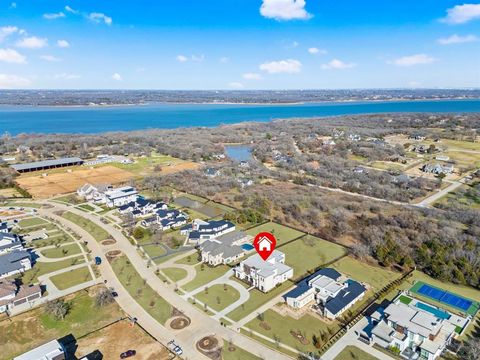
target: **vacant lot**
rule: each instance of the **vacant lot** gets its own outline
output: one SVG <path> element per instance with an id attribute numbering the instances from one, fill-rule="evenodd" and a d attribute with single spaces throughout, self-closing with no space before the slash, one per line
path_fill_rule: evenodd
<path id="1" fill-rule="evenodd" d="M 66 212 L 61 216 L 81 227 L 93 236 L 95 240 L 100 241 L 106 240 L 110 237 L 109 233 L 101 227 L 89 220 L 71 212 Z"/>
<path id="2" fill-rule="evenodd" d="M 268 232 L 272 233 L 275 237 L 277 241 L 277 246 L 304 235 L 304 233 L 276 223 L 272 222 L 267 223 L 247 230 L 247 234 L 254 236 L 261 232 Z"/>
<path id="3" fill-rule="evenodd" d="M 96 288 L 91 288 L 86 291 L 80 291 L 63 299 L 70 304 L 71 309 L 63 321 L 58 321 L 46 313 L 43 306 L 0 322 L 0 347 L 3 359 L 11 359 L 16 356 L 46 342 L 71 334 L 78 338 L 84 335 L 102 327 L 118 319 L 124 315 L 116 303 L 103 307 L 96 307 L 94 301 L 94 293 Z"/>
<path id="4" fill-rule="evenodd" d="M 92 280 L 92 278 L 88 266 L 84 267 L 53 276 L 50 279 L 56 287 L 60 290 L 64 290 L 69 288 L 83 283 Z"/>
<path id="5" fill-rule="evenodd" d="M 62 194 L 73 193 L 80 187 L 86 183 L 95 184 L 100 184 L 105 183 L 114 184 L 123 183 L 133 178 L 133 174 L 125 170 L 112 166 L 98 167 L 100 168 L 89 169 L 83 168 L 69 172 L 66 169 L 59 173 L 53 173 L 46 176 L 42 176 L 42 172 L 30 173 L 22 175 L 16 179 L 17 184 L 26 190 L 36 198 L 46 198 Z"/>
<path id="6" fill-rule="evenodd" d="M 217 311 L 221 311 L 222 310 L 239 299 L 240 295 L 238 291 L 232 287 L 228 285 L 224 286 L 219 284 L 211 287 L 206 291 L 204 290 L 194 296 L 202 302 Z"/>
<path id="7" fill-rule="evenodd" d="M 31 218 L 23 219 L 19 221 L 18 225 L 22 228 L 30 227 L 38 225 L 42 225 L 47 224 L 47 223 L 48 222 L 43 219 L 37 217 L 33 217 Z"/>
<path id="8" fill-rule="evenodd" d="M 187 276 L 187 271 L 181 268 L 176 268 L 170 267 L 172 268 L 165 268 L 161 270 L 168 278 L 175 282 L 177 282 L 183 279 Z"/>
<path id="9" fill-rule="evenodd" d="M 48 258 L 62 258 L 73 255 L 80 254 L 81 250 L 78 244 L 74 243 L 66 245 L 56 247 L 49 249 L 43 250 L 42 249 L 41 254 Z"/>
<path id="10" fill-rule="evenodd" d="M 82 256 L 72 258 L 53 262 L 36 262 L 33 266 L 33 268 L 25 272 L 21 277 L 22 283 L 26 284 L 30 284 L 38 282 L 38 278 L 39 276 L 51 273 L 55 271 L 60 270 L 76 265 L 80 264 L 85 262 L 85 258 Z"/>
<path id="11" fill-rule="evenodd" d="M 214 267 L 205 266 L 203 263 L 195 266 L 196 273 L 196 277 L 190 282 L 184 285 L 182 288 L 187 291 L 191 291 L 201 286 L 203 286 L 225 274 L 230 269 L 227 265 L 222 265 Z"/>

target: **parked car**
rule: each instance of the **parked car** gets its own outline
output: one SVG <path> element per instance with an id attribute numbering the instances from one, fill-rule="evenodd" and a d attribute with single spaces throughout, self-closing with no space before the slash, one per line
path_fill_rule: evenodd
<path id="1" fill-rule="evenodd" d="M 118 297 L 118 293 L 115 291 L 111 291 L 112 298 L 113 297 L 115 297 L 113 298 Z"/>
<path id="2" fill-rule="evenodd" d="M 135 356 L 136 354 L 136 350 L 129 350 L 120 354 L 120 359 L 124 359 Z"/>
<path id="3" fill-rule="evenodd" d="M 175 344 L 174 340 L 172 340 L 167 344 L 169 349 L 178 356 L 182 355 L 183 353 L 183 351 L 181 347 L 176 344 Z"/>
<path id="4" fill-rule="evenodd" d="M 96 265 L 100 265 L 102 261 L 100 257 L 96 256 L 98 257 L 95 257 L 95 263 Z"/>

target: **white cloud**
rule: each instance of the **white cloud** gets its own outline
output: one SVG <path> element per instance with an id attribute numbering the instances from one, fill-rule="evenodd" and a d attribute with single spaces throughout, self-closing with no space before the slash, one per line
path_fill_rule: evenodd
<path id="1" fill-rule="evenodd" d="M 25 64 L 27 63 L 26 59 L 27 58 L 16 51 L 17 50 L 11 49 L 0 49 L 0 61 L 7 62 L 5 63 Z"/>
<path id="2" fill-rule="evenodd" d="M 258 80 L 262 79 L 262 76 L 260 74 L 256 73 L 245 73 L 241 76 L 245 79 L 248 80 Z"/>
<path id="3" fill-rule="evenodd" d="M 34 36 L 30 37 L 28 37 L 21 40 L 16 43 L 17 47 L 33 49 L 42 48 L 46 46 L 47 46 L 47 39 L 45 38 L 41 38 Z"/>
<path id="4" fill-rule="evenodd" d="M 57 42 L 57 46 L 61 48 L 67 48 L 71 45 L 70 44 L 67 40 L 65 40 L 61 39 L 63 40 L 58 40 Z"/>
<path id="5" fill-rule="evenodd" d="M 259 66 L 260 70 L 266 71 L 271 74 L 282 73 L 290 73 L 288 74 L 300 73 L 302 65 L 300 61 L 293 59 L 283 60 L 275 61 L 264 63 Z"/>
<path id="6" fill-rule="evenodd" d="M 396 59 L 389 63 L 393 64 L 397 66 L 401 66 L 405 67 L 424 64 L 428 64 L 432 63 L 437 60 L 436 59 L 425 54 L 416 54 L 414 55 L 401 57 Z"/>
<path id="7" fill-rule="evenodd" d="M 334 59 L 329 62 L 325 64 L 322 65 L 322 69 L 326 69 L 324 70 L 331 69 L 339 70 L 353 68 L 357 66 L 357 64 L 352 62 L 348 63 L 342 61 L 338 59 Z"/>
<path id="8" fill-rule="evenodd" d="M 8 89 L 21 88 L 29 86 L 31 82 L 29 79 L 15 75 L 7 74 L 0 74 L 0 89 Z"/>
<path id="9" fill-rule="evenodd" d="M 261 15 L 267 18 L 272 18 L 278 20 L 308 19 L 313 16 L 307 12 L 305 8 L 305 0 L 263 0 L 260 10 Z"/>
<path id="10" fill-rule="evenodd" d="M 459 24 L 466 23 L 472 20 L 476 19 L 480 19 L 480 4 L 464 4 L 460 5 L 457 5 L 447 10 L 447 16 L 441 20 L 449 24 Z"/>
<path id="11" fill-rule="evenodd" d="M 111 77 L 113 80 L 117 81 L 121 81 L 123 80 L 122 76 L 118 73 L 114 73 Z"/>
<path id="12" fill-rule="evenodd" d="M 220 61 L 220 63 L 224 64 L 229 62 L 230 59 L 229 58 L 224 56 L 225 57 L 221 57 L 219 61 Z"/>
<path id="13" fill-rule="evenodd" d="M 41 59 L 49 62 L 60 62 L 61 60 L 61 59 L 52 55 L 44 55 L 40 56 Z"/>
<path id="14" fill-rule="evenodd" d="M 237 89 L 241 89 L 245 86 L 242 83 L 238 82 L 231 82 L 228 84 L 230 88 Z"/>
<path id="15" fill-rule="evenodd" d="M 73 80 L 81 78 L 81 76 L 80 75 L 64 73 L 59 73 L 61 74 L 56 74 L 54 75 L 54 79 L 61 80 Z"/>
<path id="16" fill-rule="evenodd" d="M 43 15 L 43 19 L 44 18 L 48 20 L 52 20 L 60 18 L 64 18 L 65 16 L 66 15 L 62 12 L 57 12 L 59 13 L 47 13 Z"/>
<path id="17" fill-rule="evenodd" d="M 182 62 L 182 63 L 188 61 L 188 58 L 186 56 L 182 55 L 179 55 L 176 57 L 177 61 Z"/>
<path id="18" fill-rule="evenodd" d="M 327 51 L 323 49 L 321 49 L 314 47 L 309 47 L 307 51 L 311 54 L 315 55 L 316 54 L 321 54 L 323 55 L 327 53 Z"/>
<path id="19" fill-rule="evenodd" d="M 192 55 L 191 57 L 192 61 L 196 62 L 200 62 L 204 61 L 205 57 L 203 54 L 202 55 L 196 56 L 197 55 Z"/>
<path id="20" fill-rule="evenodd" d="M 10 8 L 12 9 L 16 9 L 17 7 L 17 3 L 13 2 L 10 4 Z"/>
<path id="21" fill-rule="evenodd" d="M 12 34 L 16 33 L 19 29 L 15 26 L 3 26 L 5 27 L 0 27 L 0 42 L 2 41 Z"/>
<path id="22" fill-rule="evenodd" d="M 88 19 L 94 22 L 99 23 L 103 22 L 107 25 L 111 25 L 113 20 L 112 19 L 112 18 L 102 13 L 93 12 L 88 15 Z"/>
<path id="23" fill-rule="evenodd" d="M 67 5 L 66 7 L 65 5 L 65 9 L 64 7 L 65 11 L 66 11 L 73 14 L 78 14 L 79 12 L 79 11 L 74 9 Z"/>
<path id="24" fill-rule="evenodd" d="M 469 34 L 471 35 L 460 36 L 456 34 L 454 34 L 449 37 L 445 38 L 441 38 L 437 40 L 439 44 L 446 45 L 464 43 L 466 43 L 478 41 L 478 39 L 475 35 Z"/>

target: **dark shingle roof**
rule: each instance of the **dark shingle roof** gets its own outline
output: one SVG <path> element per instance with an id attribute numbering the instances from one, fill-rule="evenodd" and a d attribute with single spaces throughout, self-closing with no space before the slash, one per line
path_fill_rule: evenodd
<path id="1" fill-rule="evenodd" d="M 359 283 L 349 279 L 347 288 L 341 290 L 336 297 L 331 299 L 326 303 L 325 308 L 334 315 L 341 311 L 346 306 L 354 300 L 364 292 L 366 291 L 365 287 Z"/>

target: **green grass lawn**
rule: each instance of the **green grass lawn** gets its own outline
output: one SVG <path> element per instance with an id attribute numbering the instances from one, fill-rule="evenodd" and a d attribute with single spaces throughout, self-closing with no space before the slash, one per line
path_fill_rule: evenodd
<path id="1" fill-rule="evenodd" d="M 187 271 L 183 269 L 179 268 L 175 268 L 171 267 L 173 268 L 165 268 L 161 270 L 168 278 L 175 282 L 177 282 L 183 279 L 187 276 Z"/>
<path id="2" fill-rule="evenodd" d="M 154 167 L 158 165 L 162 166 L 166 166 L 169 164 L 176 164 L 184 162 L 183 160 L 166 155 L 152 153 L 150 156 L 140 157 L 136 157 L 134 164 L 126 164 L 115 162 L 98 166 L 113 166 L 133 173 L 136 175 L 145 175 L 154 171 Z"/>
<path id="3" fill-rule="evenodd" d="M 206 265 L 203 266 L 203 272 L 202 269 L 202 263 L 195 266 L 196 273 L 196 277 L 191 281 L 183 286 L 181 287 L 186 291 L 191 291 L 208 283 L 220 277 L 226 273 L 230 269 L 228 266 L 222 265 L 215 267 L 210 267 Z"/>
<path id="4" fill-rule="evenodd" d="M 348 276 L 357 281 L 366 283 L 372 286 L 375 290 L 379 290 L 397 278 L 402 274 L 379 267 L 369 265 L 359 261 L 349 256 L 347 256 L 329 266 L 334 268 L 341 273 Z"/>
<path id="5" fill-rule="evenodd" d="M 255 236 L 261 232 L 268 232 L 272 233 L 275 237 L 277 241 L 277 246 L 281 244 L 285 243 L 300 236 L 304 235 L 304 233 L 273 222 L 268 222 L 268 223 L 252 228 L 246 231 L 250 235 Z"/>
<path id="6" fill-rule="evenodd" d="M 294 278 L 299 279 L 307 275 L 307 271 L 313 271 L 318 267 L 330 262 L 346 254 L 346 249 L 342 246 L 324 240 L 313 236 L 308 235 L 304 237 L 279 248 L 279 250 L 285 253 L 286 257 L 286 264 L 293 267 L 294 271 Z"/>
<path id="7" fill-rule="evenodd" d="M 199 257 L 197 253 L 193 253 L 195 254 L 188 255 L 183 258 L 176 261 L 174 262 L 178 264 L 192 265 L 196 265 L 200 263 L 200 261 Z"/>
<path id="8" fill-rule="evenodd" d="M 110 238 L 110 234 L 101 227 L 89 220 L 71 212 L 66 212 L 61 216 L 81 227 L 93 236 L 95 240 L 100 241 L 106 240 L 106 239 Z"/>
<path id="9" fill-rule="evenodd" d="M 58 232 L 53 233 L 56 234 L 51 236 L 50 236 L 46 239 L 36 240 L 28 244 L 36 248 L 39 248 L 52 245 L 57 245 L 68 242 L 72 242 L 74 240 L 68 235 L 62 231 Z"/>
<path id="10" fill-rule="evenodd" d="M 144 245 L 143 248 L 145 251 L 151 258 L 163 255 L 167 252 L 166 251 L 161 245 Z"/>
<path id="11" fill-rule="evenodd" d="M 48 258 L 61 258 L 81 253 L 81 250 L 79 246 L 75 243 L 72 244 L 70 244 L 50 249 L 43 250 L 42 249 L 41 254 Z"/>
<path id="12" fill-rule="evenodd" d="M 6 206 L 18 207 L 33 208 L 37 209 L 40 208 L 42 206 L 41 204 L 25 202 L 15 201 L 10 201 L 3 205 Z"/>
<path id="13" fill-rule="evenodd" d="M 288 316 L 283 316 L 272 310 L 268 310 L 263 315 L 263 321 L 271 328 L 268 330 L 262 327 L 260 319 L 256 318 L 249 322 L 246 326 L 254 331 L 258 332 L 272 339 L 277 338 L 282 343 L 290 346 L 302 352 L 315 352 L 317 350 L 313 344 L 312 337 L 314 335 L 320 338 L 322 332 L 326 338 L 330 327 L 331 335 L 339 329 L 338 323 L 328 324 L 312 316 L 307 314 L 303 316 L 298 320 Z M 303 344 L 295 337 L 290 332 L 301 332 L 309 344 Z"/>
<path id="14" fill-rule="evenodd" d="M 249 300 L 236 309 L 226 315 L 233 320 L 237 321 L 243 318 L 253 312 L 261 306 L 269 301 L 274 298 L 285 292 L 295 285 L 291 282 L 287 281 L 280 286 L 275 288 L 268 293 L 264 293 L 256 289 L 253 289 L 249 292 L 250 296 Z"/>
<path id="15" fill-rule="evenodd" d="M 2 350 L 2 359 L 11 359 L 42 344 L 55 339 L 71 334 L 78 338 L 104 326 L 124 316 L 124 314 L 116 303 L 113 303 L 104 307 L 97 307 L 94 302 L 95 298 L 93 292 L 95 288 L 90 288 L 90 290 L 78 292 L 63 299 L 70 304 L 71 309 L 64 320 L 57 321 L 52 317 L 45 313 L 44 306 L 36 308 L 25 313 L 12 317 L 10 321 L 4 321 L 0 322 L 0 347 Z"/>
<path id="16" fill-rule="evenodd" d="M 23 219 L 19 221 L 18 225 L 22 228 L 33 226 L 40 225 L 48 224 L 48 222 L 43 219 L 37 217 L 33 217 L 31 218 Z"/>
<path id="17" fill-rule="evenodd" d="M 23 284 L 30 284 L 38 282 L 38 277 L 55 271 L 67 268 L 74 265 L 80 264 L 85 262 L 84 256 L 77 256 L 79 257 L 52 262 L 36 262 L 33 266 L 33 268 L 25 272 L 21 277 Z"/>
<path id="18" fill-rule="evenodd" d="M 126 256 L 119 256 L 111 264 L 116 275 L 119 280 L 133 298 L 153 317 L 160 323 L 163 324 L 172 316 L 172 306 L 166 301 L 145 282 L 131 264 Z"/>
<path id="19" fill-rule="evenodd" d="M 53 200 L 60 202 L 68 203 L 69 204 L 76 205 L 82 203 L 83 201 L 85 201 L 75 194 L 71 194 L 56 198 Z"/>
<path id="20" fill-rule="evenodd" d="M 81 268 L 73 270 L 51 277 L 50 279 L 59 290 L 64 290 L 79 284 L 92 280 L 90 272 L 87 266 Z"/>
<path id="21" fill-rule="evenodd" d="M 217 311 L 221 311 L 222 310 L 239 299 L 240 295 L 238 291 L 234 288 L 228 285 L 215 285 L 208 288 L 208 293 L 203 290 L 195 296 L 197 299 L 203 303 L 205 303 L 211 308 Z"/>
<path id="22" fill-rule="evenodd" d="M 95 209 L 95 208 L 88 204 L 82 204 L 77 207 L 87 211 L 94 211 Z"/>
<path id="23" fill-rule="evenodd" d="M 261 360 L 261 358 L 256 356 L 237 346 L 233 345 L 233 347 L 230 347 L 228 342 L 224 340 L 224 344 L 222 352 L 222 360 Z"/>
<path id="24" fill-rule="evenodd" d="M 336 360 L 377 360 L 377 358 L 373 356 L 354 346 L 349 345 L 344 348 L 338 355 L 335 359 Z"/>

